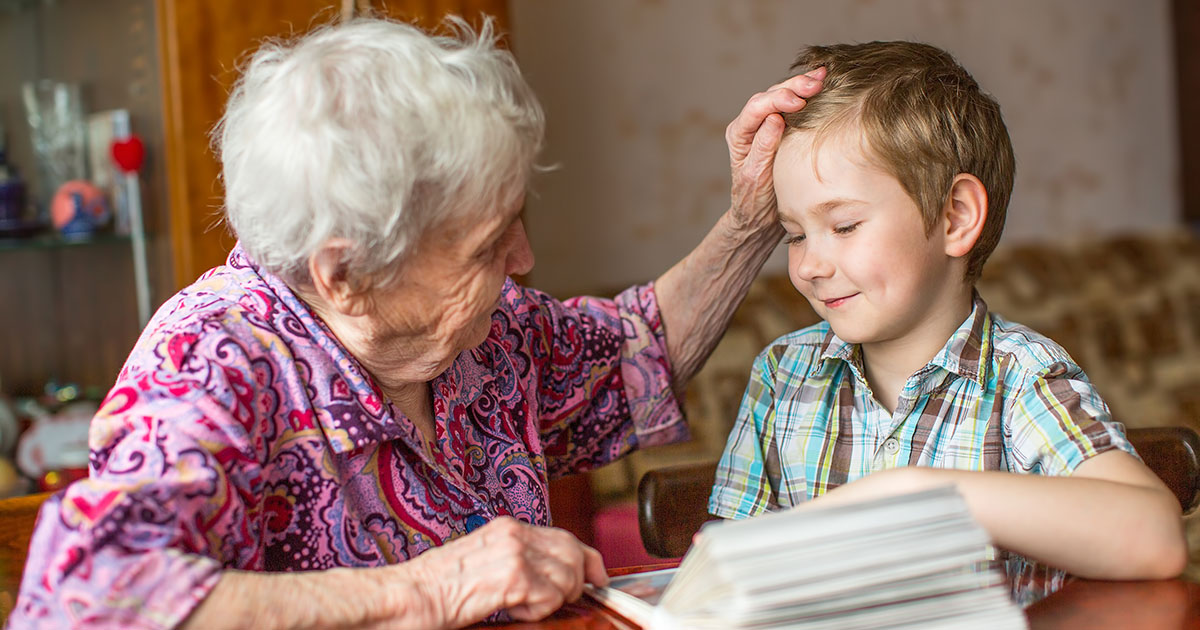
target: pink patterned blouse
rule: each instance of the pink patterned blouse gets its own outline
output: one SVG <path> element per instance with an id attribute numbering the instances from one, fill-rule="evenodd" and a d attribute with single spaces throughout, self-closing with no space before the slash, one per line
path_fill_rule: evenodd
<path id="1" fill-rule="evenodd" d="M 464 353 L 432 383 L 438 447 L 431 460 L 422 449 L 418 430 L 381 396 L 372 379 L 283 281 L 261 270 L 237 246 L 227 261 L 169 300 L 149 323 L 90 427 L 90 476 L 45 503 L 40 516 L 10 628 L 122 627 L 169 628 L 179 624 L 213 587 L 223 569 L 283 571 L 376 566 L 403 561 L 464 534 L 501 514 L 536 524 L 549 524 L 546 480 L 608 463 L 637 447 L 682 440 L 688 432 L 670 385 L 670 367 L 653 286 L 632 287 L 613 300 L 578 298 L 563 302 L 507 281 L 486 342 Z"/>

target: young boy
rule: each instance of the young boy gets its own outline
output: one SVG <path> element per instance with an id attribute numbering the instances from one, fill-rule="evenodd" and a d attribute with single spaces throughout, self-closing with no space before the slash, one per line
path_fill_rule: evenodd
<path id="1" fill-rule="evenodd" d="M 1016 600 L 1027 604 L 1060 587 L 1065 572 L 1090 578 L 1145 579 L 1177 576 L 1188 561 L 1178 503 L 1158 478 L 1141 463 L 1085 374 L 1058 344 L 990 312 L 973 287 L 1000 236 L 1014 176 L 1014 154 L 997 104 L 949 54 L 931 46 L 906 41 L 806 48 L 792 67 L 799 72 L 826 67 L 823 89 L 799 112 L 785 116 L 786 128 L 774 162 L 774 181 L 792 282 L 825 321 L 777 339 L 758 356 L 720 466 L 708 508 L 718 517 L 741 518 L 808 503 L 822 506 L 955 483 L 976 517 L 1006 553 L 1005 563 Z"/>

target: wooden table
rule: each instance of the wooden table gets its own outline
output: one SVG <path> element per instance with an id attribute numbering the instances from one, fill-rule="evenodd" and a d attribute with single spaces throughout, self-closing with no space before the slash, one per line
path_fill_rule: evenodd
<path id="1" fill-rule="evenodd" d="M 1200 630 L 1200 584 L 1178 580 L 1134 582 L 1109 582 L 1085 580 L 1075 580 L 1056 593 L 1026 610 L 1031 630 Z M 540 622 L 491 625 L 478 628 L 514 630 L 638 630 L 637 626 L 585 599 L 567 606 L 553 616 Z M 668 565 L 613 570 L 613 575 L 673 566 Z"/>
<path id="2" fill-rule="evenodd" d="M 1131 582 L 1109 582 L 1085 580 L 1077 580 L 1027 609 L 1031 630 L 1108 629 L 1166 630 L 1200 629 L 1200 584 L 1177 579 L 1161 581 Z"/>

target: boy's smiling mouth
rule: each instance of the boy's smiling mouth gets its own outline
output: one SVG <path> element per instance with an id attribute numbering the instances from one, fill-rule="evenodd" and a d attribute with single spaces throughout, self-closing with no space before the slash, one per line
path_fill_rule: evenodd
<path id="1" fill-rule="evenodd" d="M 859 294 L 857 292 L 852 294 L 846 295 L 839 297 L 827 299 L 821 299 L 820 301 L 828 308 L 836 308 L 846 303 L 850 299 Z"/>

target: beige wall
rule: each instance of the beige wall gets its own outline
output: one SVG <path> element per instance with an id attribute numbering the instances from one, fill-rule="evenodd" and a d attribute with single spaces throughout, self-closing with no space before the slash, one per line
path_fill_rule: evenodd
<path id="1" fill-rule="evenodd" d="M 610 288 L 652 278 L 691 249 L 728 205 L 728 167 L 722 132 L 749 95 L 782 78 L 796 49 L 803 44 L 902 38 L 926 41 L 950 50 L 1002 104 L 1018 158 L 1018 175 L 1005 238 L 1007 243 L 1046 239 L 1074 240 L 1101 233 L 1167 229 L 1181 224 L 1169 8 L 1168 0 L 875 0 L 510 0 L 514 47 L 549 116 L 546 158 L 560 169 L 539 179 L 526 216 L 538 261 L 529 282 L 559 295 Z M 783 269 L 778 254 L 768 268 Z"/>

